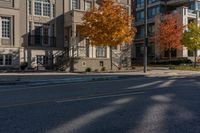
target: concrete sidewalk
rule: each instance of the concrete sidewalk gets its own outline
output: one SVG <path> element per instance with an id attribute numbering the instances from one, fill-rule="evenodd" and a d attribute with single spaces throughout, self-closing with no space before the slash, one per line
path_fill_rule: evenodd
<path id="1" fill-rule="evenodd" d="M 46 77 L 46 78 L 30 79 L 28 79 L 24 77 L 17 77 L 9 79 L 10 78 L 4 79 L 0 79 L 0 86 L 15 85 L 34 85 L 32 86 L 38 85 L 55 84 L 64 84 L 71 83 L 86 82 L 99 81 L 112 80 L 116 80 L 122 78 L 128 78 L 131 76 L 124 76 L 116 75 L 112 76 L 108 75 L 109 76 L 104 75 L 106 76 L 81 76 L 73 77 L 51 78 Z"/>
<path id="2" fill-rule="evenodd" d="M 87 82 L 103 80 L 113 80 L 123 78 L 137 78 L 138 76 L 153 77 L 157 77 L 176 76 L 200 76 L 200 72 L 194 71 L 189 71 L 171 70 L 152 70 L 145 73 L 141 72 L 124 72 L 116 73 L 118 72 L 112 73 L 55 73 L 57 72 L 49 73 L 0 73 L 0 85 L 23 85 L 27 84 L 38 85 L 43 84 L 41 85 L 48 84 L 59 84 L 70 83 L 83 82 Z"/>

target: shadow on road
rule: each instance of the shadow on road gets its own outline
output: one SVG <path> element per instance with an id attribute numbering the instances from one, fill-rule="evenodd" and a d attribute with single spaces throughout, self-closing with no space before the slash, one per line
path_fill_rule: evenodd
<path id="1" fill-rule="evenodd" d="M 192 77 L 169 77 L 157 78 L 151 77 L 152 81 L 148 82 L 144 81 L 144 84 L 137 84 L 133 83 L 128 85 L 127 90 L 136 89 L 141 89 L 144 93 L 136 95 L 133 94 L 120 96 L 114 96 L 99 98 L 86 99 L 56 103 L 46 103 L 29 105 L 10 108 L 0 108 L 0 132 L 5 133 L 13 132 L 28 133 L 94 133 L 199 133 L 200 129 L 200 96 L 199 98 L 200 90 L 200 77 L 194 76 Z"/>

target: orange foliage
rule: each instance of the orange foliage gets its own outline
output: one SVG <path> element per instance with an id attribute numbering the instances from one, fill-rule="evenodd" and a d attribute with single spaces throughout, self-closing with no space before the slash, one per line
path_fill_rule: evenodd
<path id="1" fill-rule="evenodd" d="M 160 21 L 160 19 L 156 21 L 156 29 L 155 38 L 156 42 L 160 45 L 161 50 L 170 50 L 180 48 L 181 44 L 181 40 L 183 32 L 183 26 L 181 22 L 181 19 L 179 14 L 169 14 L 162 17 Z"/>
<path id="2" fill-rule="evenodd" d="M 122 44 L 123 42 L 127 43 L 131 43 L 136 31 L 136 30 L 132 25 L 133 17 L 129 15 L 125 8 L 121 5 L 117 4 L 111 0 L 103 0 L 99 8 L 95 8 L 90 11 L 86 12 L 83 18 L 82 17 L 83 22 L 81 27 L 80 30 L 82 36 L 88 37 L 91 41 L 92 45 L 102 46 L 105 45 L 110 46 L 114 46 Z"/>

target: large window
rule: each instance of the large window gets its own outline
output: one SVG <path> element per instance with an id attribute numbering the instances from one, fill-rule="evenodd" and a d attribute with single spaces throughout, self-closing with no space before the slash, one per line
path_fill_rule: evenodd
<path id="1" fill-rule="evenodd" d="M 40 15 L 45 16 L 49 16 L 50 18 L 51 14 L 51 5 L 49 0 L 35 0 L 34 5 L 34 7 L 35 15 L 39 15 L 40 17 Z"/>
<path id="2" fill-rule="evenodd" d="M 71 0 L 71 9 L 80 9 L 80 0 Z"/>
<path id="3" fill-rule="evenodd" d="M 35 8 L 34 6 L 35 11 L 35 15 L 42 15 L 42 11 L 41 7 L 42 9 L 42 5 L 41 1 L 36 1 L 35 4 Z"/>
<path id="4" fill-rule="evenodd" d="M 0 55 L 0 65 L 4 65 L 4 56 L 2 55 Z"/>
<path id="5" fill-rule="evenodd" d="M 50 3 L 44 3 L 43 6 L 43 15 L 46 16 L 50 16 Z"/>
<path id="6" fill-rule="evenodd" d="M 138 0 L 136 1 L 137 5 L 138 9 L 139 7 L 143 7 L 144 5 L 144 0 Z"/>
<path id="7" fill-rule="evenodd" d="M 144 11 L 142 10 L 143 11 L 138 11 L 136 14 L 136 21 L 139 21 L 144 20 Z"/>
<path id="8" fill-rule="evenodd" d="M 2 38 L 10 38 L 10 32 L 11 28 L 10 23 L 11 25 L 10 21 L 11 21 L 9 17 L 0 17 L 0 22 L 1 20 L 0 25 L 1 23 L 0 28 L 2 34 Z"/>
<path id="9" fill-rule="evenodd" d="M 29 15 L 33 14 L 32 13 L 32 1 L 30 0 L 28 2 L 29 6 L 28 4 Z"/>
<path id="10" fill-rule="evenodd" d="M 42 55 L 38 55 L 36 56 L 37 60 L 37 64 L 42 65 L 48 65 L 48 60 L 49 60 L 47 56 Z"/>
<path id="11" fill-rule="evenodd" d="M 12 65 L 12 55 L 10 54 L 6 54 L 4 55 L 0 55 L 0 66 L 11 65 Z"/>
<path id="12" fill-rule="evenodd" d="M 46 24 L 38 23 L 34 23 L 34 41 L 35 39 L 34 43 L 35 45 L 40 46 L 44 45 L 45 46 L 49 46 L 50 44 L 50 32 L 51 34 L 50 30 L 51 32 L 50 27 L 50 25 Z"/>
<path id="13" fill-rule="evenodd" d="M 96 57 L 99 58 L 106 58 L 106 47 L 97 47 L 96 50 Z"/>
<path id="14" fill-rule="evenodd" d="M 159 1 L 160 0 L 148 0 L 148 4 L 151 4 Z"/>
<path id="15" fill-rule="evenodd" d="M 148 18 L 152 18 L 155 17 L 159 12 L 160 14 L 160 6 L 154 6 L 156 7 L 149 8 L 148 11 Z"/>
<path id="16" fill-rule="evenodd" d="M 88 1 L 85 1 L 85 10 L 88 11 L 92 9 L 92 2 Z"/>

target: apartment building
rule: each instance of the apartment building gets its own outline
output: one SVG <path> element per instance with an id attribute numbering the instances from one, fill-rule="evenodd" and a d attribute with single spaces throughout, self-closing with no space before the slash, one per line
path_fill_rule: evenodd
<path id="1" fill-rule="evenodd" d="M 28 62 L 28 68 L 36 70 L 55 69 L 61 69 L 83 71 L 88 67 L 99 70 L 103 67 L 110 69 L 111 66 L 110 61 L 110 53 L 109 47 L 96 47 L 91 45 L 89 39 L 82 37 L 79 32 L 79 28 L 81 24 L 84 13 L 92 8 L 100 4 L 101 0 L 0 0 L 0 69 L 19 69 L 22 62 Z M 117 47 L 112 50 L 113 58 L 113 68 L 117 68 L 123 64 L 128 67 L 131 57 L 131 51 L 130 46 L 125 44 Z M 121 4 L 131 13 L 131 0 L 115 0 L 120 4 Z"/>
<path id="2" fill-rule="evenodd" d="M 19 67 L 19 63 L 20 39 L 20 29 L 19 25 L 20 21 L 19 17 L 20 15 L 19 5 L 19 1 L 7 0 L 0 0 L 0 66 L 2 67 L 6 66 L 7 67 L 12 67 L 17 68 Z"/>
<path id="3" fill-rule="evenodd" d="M 166 57 L 168 56 L 167 51 L 165 52 L 161 52 L 158 45 L 153 41 L 152 37 L 154 36 L 155 28 L 155 18 L 159 15 L 166 14 L 164 13 L 169 13 L 178 12 L 181 16 L 182 21 L 183 25 L 187 25 L 189 22 L 194 21 L 199 23 L 199 14 L 198 16 L 200 9 L 200 1 L 198 0 L 148 0 L 148 29 L 149 42 L 148 51 L 148 56 L 149 60 L 153 59 L 157 59 L 161 58 Z M 144 41 L 143 41 L 145 29 L 144 28 L 144 0 L 135 0 L 135 8 L 136 6 L 135 12 L 136 20 L 135 24 L 137 28 L 138 31 L 134 42 L 133 51 L 132 55 L 136 62 L 137 61 L 142 61 L 143 55 L 143 47 Z M 188 57 L 188 58 L 193 56 L 193 52 L 189 51 L 188 51 L 186 47 L 182 47 L 182 48 L 178 50 L 174 50 L 172 54 L 173 57 Z M 198 52 L 198 55 L 200 55 L 200 52 Z"/>

